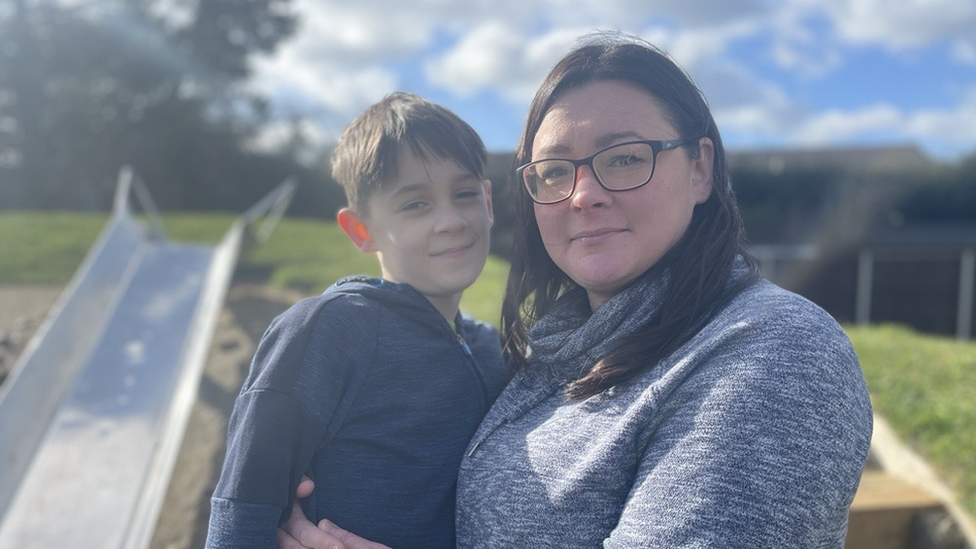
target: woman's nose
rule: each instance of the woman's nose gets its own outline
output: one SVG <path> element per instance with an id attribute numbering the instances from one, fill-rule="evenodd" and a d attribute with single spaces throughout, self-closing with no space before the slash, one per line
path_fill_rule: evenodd
<path id="1" fill-rule="evenodd" d="M 584 210 L 597 207 L 607 206 L 613 199 L 612 194 L 600 185 L 592 168 L 586 164 L 578 168 L 576 174 L 576 181 L 573 193 L 570 198 L 571 203 L 574 208 Z"/>

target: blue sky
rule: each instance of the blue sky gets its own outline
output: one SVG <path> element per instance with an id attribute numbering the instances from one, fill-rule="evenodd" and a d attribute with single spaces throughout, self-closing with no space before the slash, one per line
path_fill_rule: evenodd
<path id="1" fill-rule="evenodd" d="M 361 110 L 393 90 L 410 90 L 448 106 L 472 124 L 492 151 L 512 150 L 517 140 L 530 97 L 551 66 L 586 32 L 597 29 L 619 30 L 643 37 L 668 51 L 704 89 L 729 150 L 916 144 L 936 160 L 951 162 L 976 152 L 976 1 L 970 0 L 492 0 L 455 1 L 451 0 L 292 0 L 301 24 L 299 32 L 272 57 L 257 60 L 253 87 L 270 96 L 282 117 L 303 119 L 307 133 L 328 142 Z"/>

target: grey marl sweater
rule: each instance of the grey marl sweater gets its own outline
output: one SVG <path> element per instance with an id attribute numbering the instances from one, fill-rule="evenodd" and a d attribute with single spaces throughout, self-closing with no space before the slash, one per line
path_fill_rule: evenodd
<path id="1" fill-rule="evenodd" d="M 843 331 L 831 317 L 809 301 L 762 280 L 744 290 L 691 340 L 637 379 L 584 401 L 566 401 L 564 387 L 634 328 L 635 319 L 646 318 L 659 306 L 667 274 L 651 273 L 591 314 L 582 292 L 568 294 L 530 333 L 534 356 L 499 397 L 469 445 L 458 476 L 458 548 L 763 548 L 842 548 L 848 512 L 868 450 L 872 424 L 869 397 L 855 353 Z M 741 263 L 732 278 L 745 276 Z"/>

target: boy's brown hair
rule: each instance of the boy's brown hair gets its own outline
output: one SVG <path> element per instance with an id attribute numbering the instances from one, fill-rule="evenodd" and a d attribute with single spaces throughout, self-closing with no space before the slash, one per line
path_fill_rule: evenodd
<path id="1" fill-rule="evenodd" d="M 369 196 L 396 178 L 398 155 L 405 144 L 419 158 L 427 160 L 433 157 L 450 159 L 482 179 L 488 153 L 480 137 L 468 124 L 450 110 L 411 93 L 396 91 L 370 107 L 350 123 L 341 136 L 332 158 L 332 176 L 344 188 L 349 207 L 363 215 Z"/>

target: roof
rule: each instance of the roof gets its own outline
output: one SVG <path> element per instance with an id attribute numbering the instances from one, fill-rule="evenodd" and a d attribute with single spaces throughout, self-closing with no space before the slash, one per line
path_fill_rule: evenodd
<path id="1" fill-rule="evenodd" d="M 892 171 L 910 168 L 923 168 L 933 166 L 933 161 L 915 145 L 906 144 L 893 146 L 831 148 L 773 149 L 742 151 L 728 151 L 729 164 L 734 169 L 768 170 L 773 173 L 779 173 L 786 169 L 814 169 L 835 168 L 849 172 L 872 171 Z"/>

